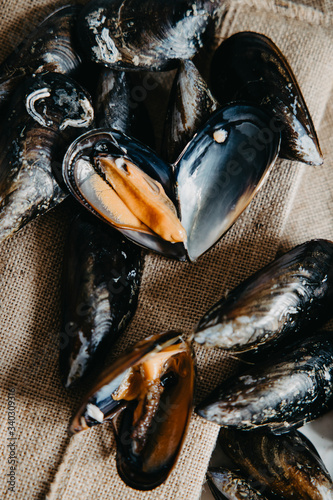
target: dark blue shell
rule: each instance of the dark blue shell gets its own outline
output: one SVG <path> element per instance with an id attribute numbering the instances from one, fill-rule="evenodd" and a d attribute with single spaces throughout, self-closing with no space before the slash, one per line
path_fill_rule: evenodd
<path id="1" fill-rule="evenodd" d="M 182 224 L 187 232 L 187 251 L 190 259 L 195 260 L 219 240 L 250 202 L 260 187 L 269 169 L 274 163 L 278 155 L 280 143 L 280 134 L 272 126 L 270 116 L 256 106 L 241 104 L 233 104 L 216 111 L 190 142 L 175 165 L 177 192 Z"/>

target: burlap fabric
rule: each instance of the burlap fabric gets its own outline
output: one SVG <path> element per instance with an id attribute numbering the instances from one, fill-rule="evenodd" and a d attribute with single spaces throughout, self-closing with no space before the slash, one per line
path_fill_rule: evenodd
<path id="1" fill-rule="evenodd" d="M 118 499 L 197 499 L 219 428 L 193 415 L 187 439 L 177 465 L 165 484 L 151 492 L 137 492 L 126 487 L 117 476 L 115 465 L 115 445 L 107 424 L 68 439 L 67 426 L 79 402 L 80 394 L 68 394 L 60 384 L 57 357 L 59 341 L 61 292 L 60 287 L 64 240 L 68 226 L 68 208 L 66 204 L 32 223 L 10 241 L 2 245 L 0 257 L 1 293 L 1 450 L 2 470 L 0 498 L 35 499 L 63 500 Z M 332 34 L 333 4 L 331 0 L 306 0 L 293 2 L 281 0 L 233 0 L 228 3 L 221 27 L 221 38 L 242 30 L 252 30 L 264 33 L 271 37 L 285 54 L 296 74 L 317 128 L 325 156 L 325 166 L 316 168 L 279 160 L 259 194 L 239 220 L 219 244 L 194 265 L 173 262 L 151 254 L 146 257 L 138 311 L 126 333 L 110 356 L 110 360 L 127 346 L 148 335 L 172 328 L 189 333 L 203 312 L 228 290 L 273 258 L 281 245 L 287 248 L 312 237 L 332 237 L 333 231 L 333 94 L 329 102 L 333 81 L 333 39 Z M 0 36 L 0 58 L 8 54 L 28 31 L 59 3 L 55 1 L 36 0 L 19 3 L 15 0 L 2 0 L 1 5 Z M 233 369 L 234 361 L 226 358 L 220 352 L 198 350 L 198 401 Z M 15 394 L 16 442 L 17 466 L 15 493 L 7 492 L 8 444 L 7 416 L 9 391 Z"/>

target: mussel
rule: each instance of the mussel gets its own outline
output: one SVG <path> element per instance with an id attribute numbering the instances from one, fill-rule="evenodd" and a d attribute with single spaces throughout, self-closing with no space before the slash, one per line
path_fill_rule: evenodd
<path id="1" fill-rule="evenodd" d="M 114 342 L 125 329 L 136 311 L 141 274 L 141 250 L 124 238 L 120 234 L 85 211 L 76 216 L 72 222 L 65 251 L 64 282 L 62 341 L 60 347 L 60 362 L 61 376 L 66 387 L 71 387 L 91 372 L 94 367 L 100 367 Z"/>
<path id="2" fill-rule="evenodd" d="M 138 141 L 116 130 L 99 129 L 87 133 L 74 142 L 67 151 L 63 164 L 63 176 L 68 187 L 74 196 L 90 210 L 118 229 L 127 237 L 143 246 L 180 258 L 184 258 L 183 246 L 176 241 L 182 239 L 183 230 L 177 216 L 176 208 L 171 200 L 173 198 L 172 173 L 169 165 L 164 162 L 151 150 Z"/>
<path id="3" fill-rule="evenodd" d="M 86 134 L 72 144 L 64 158 L 63 167 L 63 176 L 71 193 L 91 211 L 103 218 L 135 242 L 168 256 L 184 259 L 187 254 L 190 260 L 195 260 L 219 240 L 249 203 L 262 184 L 278 153 L 280 141 L 280 136 L 269 129 L 269 116 L 255 107 L 244 105 L 232 105 L 215 112 L 189 143 L 175 164 L 170 165 L 163 161 L 151 150 L 136 140 L 118 132 L 100 129 Z"/>
<path id="4" fill-rule="evenodd" d="M 213 495 L 216 500 L 265 500 L 266 498 L 261 492 L 252 487 L 248 481 L 237 472 L 222 467 L 216 468 L 212 467 L 208 469 L 206 476 L 209 487 Z"/>
<path id="5" fill-rule="evenodd" d="M 34 74 L 43 74 L 47 72 L 52 72 L 70 75 L 74 75 L 78 70 L 81 64 L 81 58 L 76 49 L 73 34 L 74 27 L 79 10 L 79 6 L 69 5 L 58 9 L 43 21 L 0 66 L 0 108 L 8 98 L 10 94 L 23 79 Z"/>
<path id="6" fill-rule="evenodd" d="M 332 480 L 317 451 L 312 444 L 304 435 L 297 431 L 279 436 L 257 432 L 247 432 L 230 429 L 220 429 L 219 442 L 223 450 L 241 470 L 244 475 L 251 478 L 262 492 L 269 497 L 272 492 L 280 499 L 302 500 L 306 499 L 315 500 L 323 499 L 328 500 L 333 499 L 333 485 Z"/>
<path id="7" fill-rule="evenodd" d="M 298 246 L 278 258 L 251 276 L 213 306 L 203 317 L 196 328 L 195 341 L 207 347 L 218 347 L 235 352 L 251 351 L 258 352 L 272 350 L 277 345 L 305 334 L 326 321 L 331 314 L 331 305 L 333 298 L 333 243 L 326 240 L 312 240 Z"/>
<path id="8" fill-rule="evenodd" d="M 214 16 L 220 8 L 220 2 L 216 0 L 171 0 L 165 1 L 139 0 L 93 0 L 86 5 L 80 14 L 78 24 L 78 37 L 89 59 L 116 69 L 129 70 L 138 70 L 143 69 L 163 71 L 175 67 L 179 59 L 183 60 L 192 58 L 205 41 L 208 36 L 213 34 L 214 22 Z"/>
<path id="9" fill-rule="evenodd" d="M 138 139 L 153 149 L 155 145 L 154 131 L 146 108 L 143 102 L 136 102 L 134 98 L 136 89 L 140 84 L 134 85 L 131 77 L 128 72 L 119 71 L 104 67 L 99 76 L 96 92 L 96 123 L 98 127 L 118 130 Z M 147 78 L 143 78 L 143 85 L 147 83 Z"/>
<path id="10" fill-rule="evenodd" d="M 130 86 L 128 74 L 120 71 L 114 71 L 105 67 L 101 73 L 99 79 L 96 93 L 97 97 L 96 110 L 96 121 L 99 127 L 112 128 L 125 133 L 129 133 L 133 117 L 133 113 L 130 106 Z"/>
<path id="11" fill-rule="evenodd" d="M 126 354 L 116 360 L 112 367 L 104 372 L 76 415 L 70 428 L 72 432 L 77 432 L 107 420 L 116 418 L 113 424 L 116 435 L 117 449 L 117 468 L 122 479 L 131 487 L 142 490 L 148 490 L 156 487 L 164 481 L 169 474 L 178 456 L 185 436 L 192 410 L 195 374 L 192 349 L 177 332 L 168 332 L 148 338 L 137 344 Z"/>
<path id="12" fill-rule="evenodd" d="M 207 85 L 194 64 L 190 61 L 184 61 L 180 63 L 178 71 L 174 81 L 170 96 L 164 134 L 163 142 L 164 158 L 171 163 L 176 161 L 179 155 L 190 141 L 198 130 L 209 118 L 212 113 L 217 110 L 219 106 L 217 102 L 213 97 Z"/>
<path id="13" fill-rule="evenodd" d="M 320 165 L 323 161 L 318 139 L 312 120 L 296 79 L 285 57 L 274 43 L 266 36 L 252 32 L 240 32 L 225 40 L 215 52 L 211 65 L 211 84 L 213 93 L 221 105 L 234 101 L 243 100 L 257 104 L 271 114 L 272 118 L 271 126 L 281 131 L 282 138 L 280 156 L 287 159 L 296 160 L 312 165 Z"/>
<path id="14" fill-rule="evenodd" d="M 67 196 L 56 180 L 66 146 L 93 123 L 93 108 L 89 97 L 80 86 L 68 77 L 58 74 L 49 73 L 30 78 L 17 89 L 10 104 L 6 127 L 1 135 L 0 144 L 1 155 L 0 166 L 0 242 L 20 229 L 33 218 L 44 213 L 62 201 Z"/>
<path id="15" fill-rule="evenodd" d="M 220 386 L 203 402 L 198 406 L 197 411 L 199 415 L 224 427 L 247 430 L 262 429 L 278 434 L 284 433 L 318 417 L 333 408 L 333 332 L 325 332 L 290 348 L 288 352 L 282 351 L 272 359 L 251 368 Z"/>

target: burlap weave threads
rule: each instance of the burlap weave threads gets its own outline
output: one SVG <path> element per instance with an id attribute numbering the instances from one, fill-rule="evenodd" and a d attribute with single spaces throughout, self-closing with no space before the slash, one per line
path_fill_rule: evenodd
<path id="1" fill-rule="evenodd" d="M 0 259 L 1 301 L 1 413 L 2 472 L 0 498 L 31 499 L 65 500 L 112 499 L 196 500 L 199 496 L 205 473 L 219 428 L 194 416 L 191 422 L 188 436 L 176 467 L 165 484 L 151 492 L 138 492 L 126 487 L 118 477 L 115 466 L 115 449 L 111 429 L 105 425 L 69 439 L 67 435 L 67 426 L 79 403 L 79 395 L 67 394 L 60 383 L 57 358 L 60 323 L 60 286 L 64 241 L 68 225 L 68 208 L 66 204 L 27 226 L 22 232 L 2 245 Z M 254 271 L 272 259 L 281 244 L 286 248 L 312 237 L 332 237 L 333 145 L 332 141 L 333 109 L 331 96 L 333 80 L 333 48 L 332 25 L 333 1 L 236 0 L 228 3 L 221 28 L 221 39 L 243 29 L 261 32 L 272 38 L 285 54 L 295 72 L 317 128 L 325 157 L 325 167 L 316 168 L 285 161 L 278 162 L 261 190 L 249 207 L 220 243 L 194 265 L 174 262 L 149 253 L 146 258 L 137 314 L 110 359 L 129 345 L 151 334 L 173 328 L 189 333 L 203 312 L 228 290 Z M 27 32 L 59 3 L 40 0 L 18 3 L 14 0 L 4 0 L 1 5 L 0 36 L 0 56 L 5 57 Z M 198 350 L 198 400 L 216 385 L 234 365 L 217 351 Z M 18 463 L 15 494 L 7 492 L 8 452 L 6 446 L 8 435 L 6 422 L 8 394 L 11 389 L 15 391 L 17 451 Z"/>

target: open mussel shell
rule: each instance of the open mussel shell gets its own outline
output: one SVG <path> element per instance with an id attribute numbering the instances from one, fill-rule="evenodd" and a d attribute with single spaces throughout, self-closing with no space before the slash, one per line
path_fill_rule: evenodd
<path id="1" fill-rule="evenodd" d="M 265 496 L 250 485 L 248 481 L 238 473 L 232 470 L 220 467 L 216 468 L 213 467 L 208 469 L 206 476 L 208 485 L 213 495 L 216 500 L 242 500 L 246 499 L 251 500 L 266 500 Z"/>
<path id="2" fill-rule="evenodd" d="M 333 332 L 326 332 L 290 348 L 288 352 L 282 351 L 274 356 L 274 361 L 269 360 L 251 368 L 218 387 L 207 399 L 198 406 L 197 413 L 204 418 L 225 427 L 246 430 L 262 429 L 278 434 L 284 433 L 301 426 L 307 422 L 313 420 L 333 408 Z"/>
<path id="3" fill-rule="evenodd" d="M 185 244 L 190 260 L 195 260 L 217 242 L 232 225 L 247 206 L 262 185 L 279 152 L 280 134 L 270 130 L 270 116 L 256 107 L 244 104 L 234 104 L 216 111 L 193 138 L 175 164 L 178 203 L 180 208 L 180 219 L 188 237 Z"/>
<path id="4" fill-rule="evenodd" d="M 80 212 L 71 223 L 65 254 L 63 289 L 63 312 L 62 341 L 60 347 L 60 366 L 61 376 L 66 387 L 71 387 L 83 378 L 89 376 L 93 369 L 102 365 L 113 344 L 126 328 L 136 310 L 141 276 L 141 249 L 131 243 L 119 233 L 86 211 Z"/>
<path id="5" fill-rule="evenodd" d="M 168 256 L 184 260 L 186 255 L 191 260 L 196 260 L 220 239 L 250 202 L 261 186 L 270 168 L 277 158 L 280 142 L 280 134 L 269 130 L 269 116 L 258 108 L 244 104 L 230 105 L 215 112 L 193 138 L 173 166 L 164 162 L 151 150 L 138 141 L 116 131 L 96 130 L 84 135 L 70 146 L 63 163 L 63 176 L 72 194 L 94 213 L 102 217 L 126 236 L 143 246 Z"/>
<path id="6" fill-rule="evenodd" d="M 179 59 L 191 59 L 204 43 L 208 29 L 213 27 L 213 14 L 219 5 L 218 0 L 170 0 L 166 2 L 143 0 L 139 2 L 135 0 L 93 0 L 86 5 L 80 14 L 78 24 L 78 37 L 89 59 L 116 69 L 129 70 L 138 70 L 142 69 L 163 71 L 175 67 Z"/>
<path id="7" fill-rule="evenodd" d="M 81 87 L 68 77 L 58 74 L 49 73 L 27 79 L 15 92 L 10 103 L 6 124 L 0 139 L 1 158 L 0 163 L 0 242 L 10 236 L 35 217 L 44 213 L 58 204 L 66 197 L 66 193 L 61 189 L 56 179 L 58 166 L 61 165 L 62 158 L 68 144 L 92 124 L 94 115 L 90 98 Z"/>
<path id="8" fill-rule="evenodd" d="M 245 477 L 251 477 L 257 488 L 269 497 L 273 492 L 274 498 L 285 499 L 322 499 L 329 500 L 333 499 L 333 484 L 330 476 L 316 450 L 310 441 L 297 430 L 280 436 L 258 432 L 244 432 L 231 429 L 220 429 L 219 442 L 223 450 L 241 470 Z"/>
<path id="9" fill-rule="evenodd" d="M 301 161 L 311 165 L 319 165 L 323 162 L 318 140 L 312 120 L 295 77 L 287 61 L 281 52 L 269 38 L 261 34 L 250 32 L 240 32 L 225 40 L 215 52 L 211 65 L 211 83 L 213 94 L 222 105 L 232 101 L 241 100 L 252 102 L 267 110 L 272 116 L 272 126 L 281 131 L 282 137 L 280 156 L 288 159 Z"/>
<path id="10" fill-rule="evenodd" d="M 194 341 L 207 347 L 218 347 L 235 352 L 252 351 L 258 353 L 274 349 L 275 345 L 304 335 L 316 326 L 324 323 L 331 314 L 331 305 L 333 298 L 333 243 L 326 240 L 312 240 L 296 247 L 278 258 L 251 276 L 213 306 L 203 317 L 196 328 Z"/>
<path id="11" fill-rule="evenodd" d="M 72 144 L 66 154 L 63 164 L 63 175 L 66 183 L 71 192 L 84 206 L 119 230 L 127 237 L 140 245 L 166 255 L 181 259 L 185 259 L 185 250 L 182 243 L 175 240 L 184 238 L 176 210 L 171 166 L 163 161 L 151 150 L 140 142 L 116 130 L 98 129 L 85 134 Z"/>
<path id="12" fill-rule="evenodd" d="M 180 63 L 178 71 L 174 81 L 169 100 L 167 116 L 164 132 L 163 142 L 164 158 L 171 163 L 176 161 L 179 155 L 190 141 L 201 126 L 209 119 L 211 114 L 216 111 L 219 105 L 212 95 L 207 85 L 194 64 L 190 61 L 184 61 Z"/>
<path id="13" fill-rule="evenodd" d="M 80 10 L 78 6 L 68 5 L 57 10 L 45 19 L 0 66 L 0 107 L 19 83 L 26 77 L 35 74 L 42 74 L 46 72 L 54 72 L 68 75 L 72 75 L 77 71 L 81 64 L 81 59 L 76 49 L 73 35 L 73 31 L 77 15 Z"/>
<path id="14" fill-rule="evenodd" d="M 83 404 L 71 426 L 71 432 L 77 432 L 117 416 L 114 426 L 116 434 L 117 448 L 117 465 L 119 474 L 128 485 L 136 489 L 147 490 L 154 488 L 163 482 L 170 472 L 180 451 L 187 429 L 192 410 L 195 374 L 192 349 L 177 332 L 169 332 L 150 337 L 137 344 L 126 354 L 116 360 L 112 367 L 105 371 Z"/>

